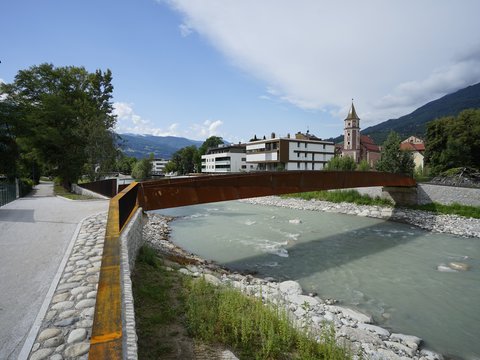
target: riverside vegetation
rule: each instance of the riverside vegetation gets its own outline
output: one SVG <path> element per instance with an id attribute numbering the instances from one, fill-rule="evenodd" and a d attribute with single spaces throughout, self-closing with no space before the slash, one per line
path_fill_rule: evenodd
<path id="1" fill-rule="evenodd" d="M 241 359 L 350 359 L 353 355 L 335 342 L 335 333 L 332 327 L 322 332 L 319 337 L 296 327 L 286 311 L 272 305 L 265 305 L 260 298 L 250 297 L 231 287 L 214 286 L 201 278 L 192 278 L 165 266 L 152 248 L 144 246 L 141 250 L 137 260 L 133 282 L 135 298 L 139 353 L 139 358 L 146 359 L 178 357 L 179 351 L 184 359 L 196 351 L 191 339 L 186 339 L 185 336 L 193 337 L 195 343 L 200 342 L 233 349 Z"/>

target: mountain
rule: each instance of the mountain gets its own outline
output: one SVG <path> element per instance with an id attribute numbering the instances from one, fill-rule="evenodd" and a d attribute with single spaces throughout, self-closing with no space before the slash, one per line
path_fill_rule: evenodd
<path id="1" fill-rule="evenodd" d="M 424 139 L 426 130 L 426 124 L 431 121 L 444 116 L 455 116 L 463 110 L 470 108 L 480 108 L 480 83 L 459 90 L 454 93 L 446 95 L 436 100 L 430 102 L 422 106 L 411 113 L 396 119 L 391 119 L 376 125 L 366 128 L 360 132 L 364 135 L 369 135 L 378 144 L 382 144 L 386 139 L 390 131 L 394 131 L 400 134 L 401 139 L 406 138 L 411 135 L 414 135 Z M 334 139 L 337 141 L 343 141 L 343 136 Z"/>
<path id="2" fill-rule="evenodd" d="M 152 152 L 155 158 L 159 158 L 170 159 L 172 154 L 183 147 L 194 145 L 198 147 L 204 142 L 200 141 L 192 140 L 183 137 L 146 135 L 128 134 L 118 134 L 119 138 L 118 143 L 125 155 L 140 158 L 148 157 Z"/>

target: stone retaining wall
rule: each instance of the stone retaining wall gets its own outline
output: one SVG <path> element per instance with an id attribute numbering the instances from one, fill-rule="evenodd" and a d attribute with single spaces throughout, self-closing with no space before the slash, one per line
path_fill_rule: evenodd
<path id="1" fill-rule="evenodd" d="M 122 297 L 122 307 L 123 349 L 124 359 L 134 360 L 138 359 L 137 348 L 137 339 L 135 321 L 135 317 L 131 277 L 131 271 L 134 267 L 136 257 L 140 248 L 144 242 L 143 236 L 144 216 L 141 208 L 139 207 L 121 234 L 119 239 L 121 248 L 121 275 Z"/>
<path id="2" fill-rule="evenodd" d="M 81 187 L 76 184 L 72 184 L 72 189 L 71 187 L 72 192 L 73 192 L 80 195 L 88 196 L 100 199 L 111 199 L 107 197 L 92 191 Z"/>

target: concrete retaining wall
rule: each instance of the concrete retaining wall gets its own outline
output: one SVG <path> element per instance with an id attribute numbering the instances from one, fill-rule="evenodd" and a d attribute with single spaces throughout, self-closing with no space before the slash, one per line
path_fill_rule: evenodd
<path id="1" fill-rule="evenodd" d="M 448 205 L 456 202 L 461 204 L 473 206 L 480 206 L 480 189 L 447 186 L 426 184 L 418 184 L 417 189 L 417 198 L 418 204 L 425 204 L 433 202 Z M 372 197 L 381 196 L 382 194 L 382 187 L 366 187 L 364 188 L 356 188 L 357 191 L 362 194 L 366 194 Z"/>
<path id="2" fill-rule="evenodd" d="M 109 199 L 107 200 L 111 199 L 107 197 L 97 193 L 90 190 L 85 189 L 81 187 L 76 184 L 72 184 L 72 192 L 81 195 L 89 196 L 100 199 Z"/>
<path id="3" fill-rule="evenodd" d="M 130 220 L 126 227 L 122 232 L 119 239 L 121 248 L 121 275 L 122 297 L 122 305 L 123 349 L 124 359 L 133 360 L 138 359 L 137 350 L 137 340 L 134 308 L 132 287 L 131 276 L 131 272 L 134 267 L 136 257 L 140 248 L 144 244 L 143 235 L 143 227 L 145 222 L 142 208 L 139 208 Z"/>

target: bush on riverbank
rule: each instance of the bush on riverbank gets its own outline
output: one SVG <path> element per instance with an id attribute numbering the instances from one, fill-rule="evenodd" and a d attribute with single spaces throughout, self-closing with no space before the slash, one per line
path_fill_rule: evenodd
<path id="1" fill-rule="evenodd" d="M 306 200 L 312 200 L 312 199 L 324 201 L 328 201 L 336 203 L 345 202 L 354 203 L 358 205 L 366 205 L 389 206 L 389 207 L 393 206 L 392 201 L 378 197 L 373 198 L 367 195 L 361 195 L 358 191 L 354 190 L 336 190 L 334 191 L 320 191 L 308 192 L 284 195 L 282 196 L 287 197 L 300 198 Z"/>

